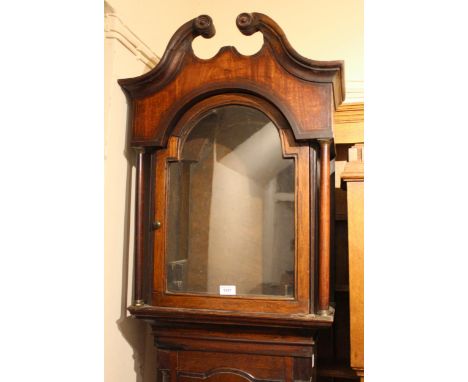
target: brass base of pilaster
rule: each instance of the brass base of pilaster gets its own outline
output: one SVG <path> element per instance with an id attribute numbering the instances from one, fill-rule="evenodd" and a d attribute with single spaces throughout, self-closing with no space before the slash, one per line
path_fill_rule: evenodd
<path id="1" fill-rule="evenodd" d="M 135 300 L 134 304 L 132 305 L 139 307 L 145 305 L 145 304 L 144 300 Z"/>
<path id="2" fill-rule="evenodd" d="M 328 309 L 324 310 L 319 310 L 317 311 L 317 315 L 322 316 L 333 316 L 335 311 L 334 307 L 332 306 L 331 305 Z"/>

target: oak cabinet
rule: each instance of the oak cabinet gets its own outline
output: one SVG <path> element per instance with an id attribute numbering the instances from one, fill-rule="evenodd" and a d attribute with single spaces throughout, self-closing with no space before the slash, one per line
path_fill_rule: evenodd
<path id="1" fill-rule="evenodd" d="M 158 373 L 160 381 L 309 381 L 314 378 L 316 331 L 333 324 L 333 308 L 330 304 L 330 162 L 334 155 L 333 130 L 333 111 L 344 99 L 343 63 L 339 61 L 313 61 L 300 56 L 290 45 L 280 27 L 268 17 L 259 13 L 243 13 L 235 20 L 242 34 L 263 33 L 264 43 L 259 53 L 244 57 L 233 47 L 224 47 L 210 60 L 202 60 L 194 55 L 191 43 L 196 36 L 211 38 L 215 32 L 211 17 L 204 15 L 187 22 L 174 34 L 159 64 L 146 75 L 119 81 L 130 103 L 129 140 L 137 152 L 137 177 L 135 231 L 134 301 L 129 310 L 133 316 L 151 321 L 158 354 Z"/>
<path id="2" fill-rule="evenodd" d="M 349 159 L 341 176 L 342 187 L 347 190 L 348 226 L 349 260 L 349 280 L 350 330 L 350 365 L 361 378 L 362 382 L 364 381 L 364 153 L 364 144 L 357 144 L 348 150 L 350 151 Z"/>

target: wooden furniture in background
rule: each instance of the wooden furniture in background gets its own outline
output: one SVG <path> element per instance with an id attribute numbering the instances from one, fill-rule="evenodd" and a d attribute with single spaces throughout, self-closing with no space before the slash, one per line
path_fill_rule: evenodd
<path id="1" fill-rule="evenodd" d="M 352 144 L 364 142 L 364 103 L 344 103 L 338 107 L 334 115 L 334 130 L 335 144 L 338 145 Z"/>
<path id="2" fill-rule="evenodd" d="M 332 278 L 330 298 L 335 309 L 334 323 L 332 327 L 318 333 L 317 344 L 318 359 L 317 368 L 318 382 L 343 382 L 358 381 L 363 370 L 355 370 L 351 368 L 350 321 L 350 301 L 348 239 L 348 216 L 347 191 L 341 187 L 341 175 L 348 162 L 348 151 L 354 144 L 363 142 L 364 136 L 364 103 L 353 103 L 340 105 L 334 113 L 334 129 L 336 156 L 334 162 L 336 188 L 334 190 L 335 201 L 334 206 L 334 232 L 331 239 L 334 244 L 332 255 Z M 357 158 L 357 153 L 354 149 L 350 156 Z"/>
<path id="3" fill-rule="evenodd" d="M 159 64 L 146 75 L 118 81 L 128 98 L 130 113 L 129 143 L 138 151 L 137 161 L 134 302 L 129 309 L 133 316 L 151 322 L 157 349 L 159 381 L 295 381 L 314 381 L 316 372 L 316 339 L 318 330 L 332 327 L 334 310 L 330 303 L 330 253 L 333 239 L 332 218 L 333 198 L 332 161 L 336 154 L 333 136 L 333 112 L 344 100 L 343 62 L 339 61 L 314 61 L 302 57 L 292 48 L 280 27 L 268 17 L 259 13 L 242 13 L 235 22 L 242 34 L 262 33 L 265 40 L 261 50 L 253 56 L 243 56 L 233 47 L 224 47 L 211 59 L 203 60 L 193 55 L 192 40 L 199 36 L 209 38 L 216 34 L 211 18 L 204 15 L 187 22 L 174 34 Z M 254 210 L 267 211 L 266 200 L 280 206 L 273 216 L 255 216 Z M 248 209 L 240 204 L 225 205 L 231 195 L 245 195 Z M 236 174 L 236 180 L 214 185 L 220 174 Z M 272 175 L 276 187 L 272 195 L 270 186 Z M 245 251 L 252 251 L 252 256 L 244 257 Z M 273 282 L 266 277 L 273 272 Z M 273 257 L 279 247 L 282 252 Z"/>
<path id="4" fill-rule="evenodd" d="M 361 377 L 361 381 L 363 381 L 364 367 L 364 144 L 358 144 L 349 149 L 349 159 L 341 176 L 342 180 L 342 187 L 347 190 L 348 219 L 349 275 L 350 325 L 350 365 Z"/>

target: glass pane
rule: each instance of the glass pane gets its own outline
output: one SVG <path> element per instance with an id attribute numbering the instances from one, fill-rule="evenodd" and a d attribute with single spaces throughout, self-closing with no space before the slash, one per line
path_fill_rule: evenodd
<path id="1" fill-rule="evenodd" d="M 283 158 L 279 133 L 269 118 L 256 109 L 242 106 L 224 106 L 213 110 L 196 124 L 185 141 L 180 161 L 169 163 L 167 250 L 168 291 L 218 295 L 260 295 L 292 297 L 294 293 L 295 229 L 294 160 Z"/>

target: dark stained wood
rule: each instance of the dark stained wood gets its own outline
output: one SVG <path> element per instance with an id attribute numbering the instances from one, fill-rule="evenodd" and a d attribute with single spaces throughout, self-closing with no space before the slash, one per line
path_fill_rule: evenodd
<path id="1" fill-rule="evenodd" d="M 318 202 L 319 189 L 318 174 L 318 145 L 314 142 L 310 147 L 310 173 L 309 177 L 310 185 L 310 249 L 309 247 L 311 269 L 314 270 L 310 272 L 310 313 L 317 313 L 318 295 L 318 277 L 315 271 L 318 267 L 318 216 L 317 212 L 319 211 Z"/>
<path id="2" fill-rule="evenodd" d="M 231 105 L 239 105 L 253 108 L 258 110 L 265 114 L 275 125 L 279 129 L 290 129 L 290 127 L 287 120 L 274 104 L 262 98 L 260 98 L 250 94 L 234 93 L 229 92 L 209 97 L 195 104 L 195 105 L 185 112 L 173 129 L 171 135 L 185 138 L 194 126 L 204 115 L 215 107 L 219 107 Z"/>
<path id="3" fill-rule="evenodd" d="M 225 47 L 211 60 L 201 60 L 193 56 L 187 59 L 186 68 L 176 79 L 168 84 L 164 92 L 159 92 L 147 98 L 134 100 L 135 114 L 141 117 L 134 119 L 132 139 L 132 145 L 143 145 L 164 146 L 170 133 L 170 128 L 176 124 L 184 110 L 203 99 L 221 92 L 248 92 L 267 99 L 278 107 L 289 121 L 297 139 L 307 139 L 333 136 L 330 128 L 332 121 L 331 95 L 332 89 L 328 84 L 299 81 L 284 70 L 273 58 L 270 51 L 263 48 L 261 52 L 251 57 L 242 56 L 232 47 Z"/>
<path id="4" fill-rule="evenodd" d="M 328 364 L 330 365 L 319 366 L 317 372 L 320 381 L 323 380 L 319 377 L 324 377 L 337 378 L 342 379 L 348 381 L 359 381 L 359 374 L 348 366 L 344 364 Z"/>
<path id="5" fill-rule="evenodd" d="M 139 77 L 118 80 L 128 99 L 130 120 L 129 133 L 130 146 L 138 148 L 135 237 L 135 275 L 134 304 L 128 308 L 134 317 L 149 321 L 152 325 L 158 360 L 158 378 L 159 382 L 192 381 L 226 382 L 259 381 L 310 382 L 316 380 L 316 341 L 318 330 L 330 328 L 335 317 L 330 307 L 330 158 L 334 156 L 333 135 L 333 112 L 345 98 L 343 61 L 315 61 L 303 57 L 293 49 L 280 27 L 267 16 L 259 13 L 242 13 L 235 22 L 241 33 L 250 35 L 258 31 L 263 34 L 264 42 L 259 52 L 252 56 L 244 56 L 231 46 L 223 47 L 212 59 L 204 60 L 194 56 L 192 41 L 199 36 L 210 39 L 216 32 L 210 16 L 202 15 L 182 25 L 172 38 L 159 64 L 150 72 Z M 295 251 L 294 296 L 225 296 L 167 291 L 167 268 L 168 244 L 176 240 L 168 225 L 168 205 L 172 195 L 168 183 L 170 162 L 182 160 L 182 149 L 192 128 L 214 108 L 230 105 L 243 106 L 262 111 L 278 129 L 283 157 L 294 159 L 295 242 L 290 245 Z M 185 205 L 178 213 L 179 220 L 187 220 L 188 198 L 200 198 L 204 194 L 183 188 L 180 198 Z M 202 202 L 196 212 L 209 219 L 211 206 Z M 182 237 L 194 234 L 193 227 L 181 224 Z M 206 262 L 207 251 L 199 246 L 197 261 Z M 177 246 L 178 253 L 187 252 L 187 242 Z M 195 236 L 208 246 L 207 234 Z M 190 170 L 187 165 L 183 176 L 190 178 Z M 151 273 L 149 281 L 144 278 L 145 272 Z M 190 155 L 196 157 L 197 146 Z M 208 182 L 209 175 L 200 183 Z"/>
<path id="6" fill-rule="evenodd" d="M 329 328 L 333 322 L 333 316 L 322 316 L 314 314 L 295 314 L 261 313 L 249 313 L 232 311 L 192 309 L 186 308 L 160 307 L 145 305 L 141 307 L 131 306 L 128 310 L 136 317 L 145 319 L 170 320 L 174 322 L 189 323 L 193 322 L 217 324 L 229 326 L 229 325 L 257 327 L 264 327 L 266 326 L 278 328 L 282 327 L 289 328 L 315 329 L 324 328 Z"/>
<path id="7" fill-rule="evenodd" d="M 308 81 L 329 83 L 333 83 L 333 95 L 336 108 L 344 101 L 345 97 L 344 62 L 340 60 L 332 61 L 319 61 L 306 58 L 301 55 L 292 47 L 283 31 L 277 23 L 266 15 L 254 12 L 255 13 L 243 13 L 238 16 L 236 20 L 236 24 L 242 33 L 249 36 L 258 31 L 264 35 L 265 43 L 271 47 L 282 66 L 288 71 L 298 77 Z"/>
<path id="8" fill-rule="evenodd" d="M 130 99 L 134 115 L 131 132 L 131 144 L 135 146 L 149 146 L 164 147 L 173 127 L 186 109 L 202 100 L 215 94 L 230 92 L 254 94 L 275 104 L 288 120 L 297 139 L 332 138 L 333 105 L 339 105 L 344 96 L 341 61 L 322 62 L 305 59 L 291 48 L 280 28 L 268 16 L 253 13 L 251 28 L 241 29 L 244 33 L 252 28 L 258 28 L 264 35 L 264 44 L 261 50 L 253 56 L 243 56 L 233 47 L 223 47 L 216 56 L 208 60 L 202 60 L 194 55 L 191 45 L 192 39 L 200 34 L 199 29 L 195 28 L 197 18 L 191 23 L 187 23 L 174 35 L 160 63 L 151 71 L 143 76 L 118 81 Z M 211 19 L 205 19 L 211 26 Z"/>
<path id="9" fill-rule="evenodd" d="M 348 262 L 348 238 L 347 221 L 335 221 L 335 233 L 334 237 L 336 245 L 335 272 L 335 292 L 344 292 L 349 291 Z"/>
<path id="10" fill-rule="evenodd" d="M 134 269 L 134 302 L 136 305 L 140 305 L 144 303 L 143 298 L 143 275 L 144 271 L 143 267 L 144 263 L 145 241 L 145 176 L 144 178 L 145 170 L 145 163 L 144 150 L 141 149 L 137 151 L 136 176 L 136 198 L 135 221 L 135 246 Z"/>
<path id="11" fill-rule="evenodd" d="M 309 145 L 295 140 L 285 118 L 273 105 L 266 101 L 250 95 L 234 94 L 223 94 L 210 97 L 200 102 L 187 111 L 174 128 L 167 148 L 158 150 L 156 154 L 155 193 L 155 201 L 156 205 L 154 220 L 161 222 L 161 227 L 155 233 L 154 260 L 154 288 L 152 298 L 152 305 L 164 307 L 216 310 L 268 313 L 284 314 L 285 313 L 306 314 L 310 313 L 310 226 L 310 222 Z M 273 297 L 263 297 L 219 296 L 184 293 L 180 294 L 166 292 L 167 277 L 166 273 L 167 221 L 167 214 L 166 203 L 168 196 L 168 161 L 180 160 L 183 142 L 197 122 L 208 112 L 214 108 L 233 104 L 256 108 L 266 114 L 277 127 L 279 132 L 284 157 L 295 159 L 296 209 L 296 269 L 301 270 L 295 274 L 296 280 L 295 298 Z"/>
<path id="12" fill-rule="evenodd" d="M 319 284 L 318 299 L 319 297 L 318 307 L 319 313 L 327 314 L 329 310 L 330 288 L 330 144 L 330 140 L 320 140 L 320 180 L 319 225 Z"/>
<path id="13" fill-rule="evenodd" d="M 289 330 L 255 329 L 230 329 L 226 330 L 215 326 L 192 325 L 188 327 L 170 322 L 158 322 L 153 324 L 153 332 L 155 336 L 155 342 L 159 350 L 160 367 L 161 373 L 164 369 L 176 370 L 173 380 L 178 381 L 253 381 L 309 381 L 314 372 L 311 360 L 315 353 L 315 343 L 313 339 L 313 332 L 309 332 Z"/>
<path id="14" fill-rule="evenodd" d="M 153 268 L 153 259 L 152 252 L 154 243 L 152 231 L 153 229 L 153 216 L 152 212 L 154 208 L 153 190 L 153 186 L 151 181 L 154 170 L 154 152 L 147 148 L 146 149 L 143 157 L 144 161 L 143 165 L 144 173 L 144 226 L 144 240 L 143 273 L 142 277 L 143 277 L 142 287 L 143 299 L 146 302 L 150 301 L 151 297 Z"/>
<path id="15" fill-rule="evenodd" d="M 186 54 L 193 54 L 192 45 L 193 39 L 199 36 L 206 38 L 212 38 L 215 34 L 215 29 L 211 17 L 206 15 L 202 15 L 185 23 L 178 29 L 169 42 L 164 54 L 157 66 L 149 72 L 135 78 L 121 79 L 118 82 L 126 94 L 132 99 L 141 98 L 160 90 L 180 70 L 180 65 Z"/>
<path id="16" fill-rule="evenodd" d="M 168 159 L 177 159 L 178 139 L 174 137 L 169 140 L 168 146 L 166 150 L 158 150 L 155 155 L 155 175 L 153 179 L 155 183 L 154 190 L 154 213 L 153 220 L 161 222 L 161 227 L 154 231 L 153 264 L 153 290 L 163 290 L 165 287 L 165 278 L 162 276 L 165 275 L 165 260 L 166 236 L 165 232 L 166 228 L 166 195 L 165 191 L 166 187 L 166 168 Z"/>

